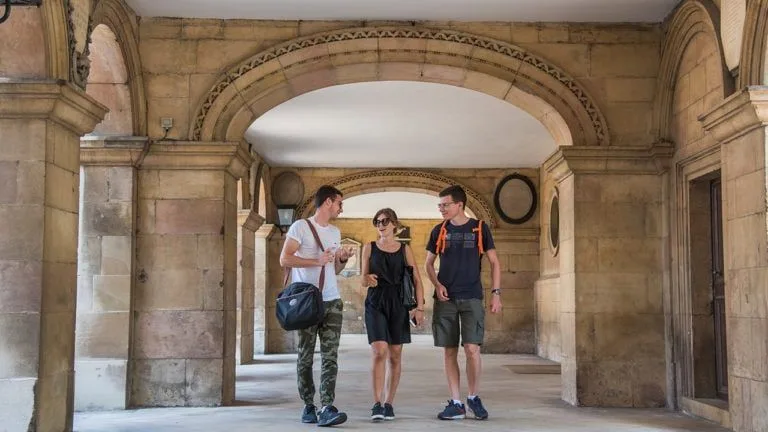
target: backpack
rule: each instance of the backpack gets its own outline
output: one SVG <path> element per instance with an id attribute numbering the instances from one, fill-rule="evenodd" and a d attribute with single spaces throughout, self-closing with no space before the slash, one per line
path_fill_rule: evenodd
<path id="1" fill-rule="evenodd" d="M 447 231 L 446 226 L 449 221 L 447 220 L 441 224 L 440 229 L 436 243 L 436 250 L 438 255 L 442 255 L 444 252 L 447 245 Z M 483 239 L 482 232 L 483 232 L 482 228 L 483 222 L 482 220 L 478 220 L 477 227 L 472 230 L 472 231 L 477 233 L 478 251 L 481 257 L 484 253 Z"/>

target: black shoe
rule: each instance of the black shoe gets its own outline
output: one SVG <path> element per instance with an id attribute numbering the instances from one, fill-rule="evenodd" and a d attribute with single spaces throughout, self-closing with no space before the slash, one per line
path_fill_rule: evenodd
<path id="1" fill-rule="evenodd" d="M 395 418 L 394 410 L 392 405 L 388 403 L 385 403 L 384 408 L 384 419 L 387 420 L 394 420 Z"/>
<path id="2" fill-rule="evenodd" d="M 488 417 L 488 412 L 484 407 L 478 395 L 473 399 L 467 399 L 467 406 L 470 411 L 474 414 L 475 419 L 480 420 L 486 420 Z"/>
<path id="3" fill-rule="evenodd" d="M 339 412 L 337 408 L 331 405 L 327 405 L 322 408 L 319 413 L 318 418 L 318 426 L 323 427 L 327 427 L 339 425 L 347 421 L 347 416 L 344 412 Z"/>
<path id="4" fill-rule="evenodd" d="M 301 418 L 302 423 L 318 423 L 318 418 L 316 412 L 316 407 L 310 403 L 309 405 L 305 405 Z"/>
<path id="5" fill-rule="evenodd" d="M 376 402 L 373 406 L 372 408 L 371 419 L 372 421 L 377 422 L 381 421 L 385 419 L 385 410 L 382 406 L 380 402 Z"/>
<path id="6" fill-rule="evenodd" d="M 442 420 L 455 420 L 464 419 L 466 413 L 464 405 L 460 403 L 456 403 L 451 400 L 448 400 L 448 404 L 442 412 L 438 413 L 437 417 Z"/>

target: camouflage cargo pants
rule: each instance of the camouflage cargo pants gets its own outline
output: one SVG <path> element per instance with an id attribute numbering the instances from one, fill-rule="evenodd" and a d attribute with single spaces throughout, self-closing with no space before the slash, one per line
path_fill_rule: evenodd
<path id="1" fill-rule="evenodd" d="M 335 389 L 338 370 L 338 350 L 341 333 L 343 304 L 342 300 L 338 299 L 324 302 L 325 310 L 324 320 L 318 325 L 298 331 L 299 335 L 297 370 L 298 391 L 305 404 L 314 404 L 315 387 L 313 377 L 313 358 L 318 335 L 320 340 L 321 358 L 321 371 L 320 394 L 322 406 L 332 405 L 335 398 Z"/>

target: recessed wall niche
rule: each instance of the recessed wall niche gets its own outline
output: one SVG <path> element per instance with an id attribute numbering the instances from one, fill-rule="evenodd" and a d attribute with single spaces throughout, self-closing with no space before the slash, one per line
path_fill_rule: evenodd
<path id="1" fill-rule="evenodd" d="M 552 194 L 549 211 L 549 245 L 553 256 L 557 256 L 559 249 L 559 193 L 556 187 Z"/>

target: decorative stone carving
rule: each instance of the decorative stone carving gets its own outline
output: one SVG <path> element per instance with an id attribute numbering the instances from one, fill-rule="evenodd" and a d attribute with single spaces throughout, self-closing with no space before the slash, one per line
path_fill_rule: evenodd
<path id="1" fill-rule="evenodd" d="M 376 170 L 357 173 L 339 178 L 327 184 L 339 188 L 347 197 L 353 196 L 361 192 L 367 192 L 373 189 L 382 190 L 396 188 L 407 189 L 430 190 L 437 192 L 451 185 L 459 185 L 464 188 L 468 199 L 467 206 L 471 208 L 477 213 L 477 217 L 485 221 L 491 228 L 496 227 L 497 223 L 490 205 L 475 191 L 445 176 L 429 172 L 413 170 Z M 311 209 L 314 192 L 296 210 L 297 217 L 306 217 Z"/>
<path id="2" fill-rule="evenodd" d="M 70 66 L 70 80 L 80 88 L 85 89 L 90 69 L 89 51 L 93 26 L 91 11 L 91 4 L 90 0 L 67 0 L 67 8 L 69 49 L 71 61 Z"/>
<path id="3" fill-rule="evenodd" d="M 195 117 L 190 137 L 194 140 L 204 139 L 203 131 L 207 116 L 219 97 L 226 93 L 232 93 L 230 88 L 240 78 L 271 61 L 309 47 L 346 41 L 370 39 L 412 39 L 450 42 L 475 48 L 481 48 L 529 66 L 547 75 L 578 100 L 582 110 L 589 119 L 597 145 L 608 145 L 610 139 L 606 122 L 596 105 L 583 87 L 573 78 L 563 71 L 521 48 L 499 41 L 458 32 L 443 30 L 408 28 L 364 28 L 335 31 L 288 42 L 269 49 L 245 61 L 222 76 L 205 97 Z M 487 65 L 513 75 L 523 74 L 520 68 L 512 68 L 495 60 L 490 56 L 474 57 L 456 52 L 425 50 L 416 50 L 428 54 L 441 54 L 460 57 Z M 266 73 L 255 82 L 266 80 L 277 74 L 281 74 L 294 67 L 303 67 L 320 58 L 325 58 L 348 55 L 347 52 L 333 53 L 324 51 L 320 56 L 302 60 Z M 558 90 L 549 89 L 557 97 Z M 412 49 L 401 49 L 413 53 Z M 540 83 L 544 88 L 549 85 Z"/>

